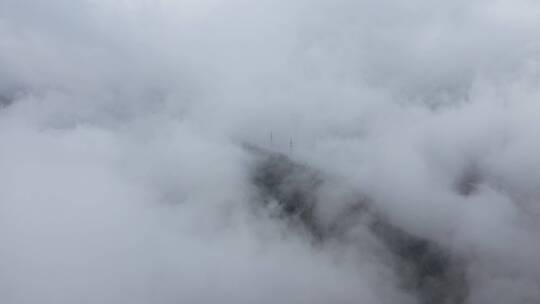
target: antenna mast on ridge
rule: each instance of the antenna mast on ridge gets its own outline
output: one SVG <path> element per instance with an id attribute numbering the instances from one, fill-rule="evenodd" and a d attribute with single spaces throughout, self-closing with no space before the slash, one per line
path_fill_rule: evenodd
<path id="1" fill-rule="evenodd" d="M 291 137 L 289 145 L 289 150 L 290 154 L 292 154 L 293 146 L 293 141 Z"/>

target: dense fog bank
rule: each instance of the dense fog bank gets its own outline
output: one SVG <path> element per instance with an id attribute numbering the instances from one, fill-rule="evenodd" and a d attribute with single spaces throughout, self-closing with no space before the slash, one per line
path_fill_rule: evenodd
<path id="1" fill-rule="evenodd" d="M 0 0 L 0 302 L 8 304 L 68 303 L 429 303 L 432 291 L 459 289 L 459 296 L 443 297 L 447 303 L 536 303 L 540 301 L 540 85 L 540 3 L 530 0 L 463 1 L 331 0 L 178 0 Z M 416 256 L 427 247 L 438 251 L 427 257 L 457 265 L 441 279 L 411 284 L 423 271 Z"/>

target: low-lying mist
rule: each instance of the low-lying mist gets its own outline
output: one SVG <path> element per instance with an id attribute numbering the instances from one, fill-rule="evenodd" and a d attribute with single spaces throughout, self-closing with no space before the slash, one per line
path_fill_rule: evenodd
<path id="1" fill-rule="evenodd" d="M 540 303 L 540 3 L 532 0 L 414 0 L 410 1 L 384 0 L 177 0 L 0 0 L 0 302 L 7 304 L 106 303 L 438 303 Z"/>

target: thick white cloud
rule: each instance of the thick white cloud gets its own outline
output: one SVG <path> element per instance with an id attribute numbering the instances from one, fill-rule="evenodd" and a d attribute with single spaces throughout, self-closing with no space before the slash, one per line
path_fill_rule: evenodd
<path id="1" fill-rule="evenodd" d="M 540 233 L 540 144 L 536 137 L 540 122 L 540 42 L 540 4 L 530 0 L 467 1 L 325 0 L 253 1 L 79 0 L 0 0 L 0 302 L 5 303 L 277 303 L 415 303 L 415 295 L 402 289 L 391 262 L 361 222 L 352 233 L 354 241 L 318 247 L 271 216 L 253 212 L 254 197 L 249 175 L 253 158 L 239 143 L 247 142 L 269 148 L 269 133 L 273 135 L 273 149 L 287 152 L 291 138 L 295 146 L 291 157 L 334 177 L 340 184 L 320 191 L 319 221 L 331 222 L 348 207 L 346 197 L 354 192 L 369 196 L 375 208 L 398 227 L 441 244 L 465 259 L 471 288 L 467 303 L 528 303 L 540 300 L 540 245 L 536 242 Z"/>

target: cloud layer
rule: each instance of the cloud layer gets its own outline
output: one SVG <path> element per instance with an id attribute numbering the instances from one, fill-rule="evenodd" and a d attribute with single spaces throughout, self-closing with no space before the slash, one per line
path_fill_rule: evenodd
<path id="1" fill-rule="evenodd" d="M 323 173 L 335 182 L 318 190 L 317 218 L 320 223 L 333 223 L 351 206 L 350 196 L 368 196 L 373 207 L 398 228 L 446 247 L 465 261 L 469 290 L 465 303 L 537 303 L 540 299 L 540 158 L 540 141 L 536 140 L 540 124 L 540 4 L 530 0 L 465 1 L 269 0 L 250 1 L 242 0 L 122 0 L 0 0 L 0 301 L 7 304 L 50 303 L 419 303 L 415 293 L 402 287 L 393 263 L 361 219 L 355 220 L 344 240 L 316 246 L 305 236 L 268 211 L 256 210 L 258 199 L 249 176 L 256 158 L 241 145 L 247 143 L 288 154 L 291 159 Z"/>

